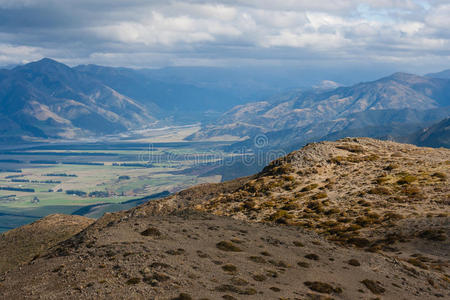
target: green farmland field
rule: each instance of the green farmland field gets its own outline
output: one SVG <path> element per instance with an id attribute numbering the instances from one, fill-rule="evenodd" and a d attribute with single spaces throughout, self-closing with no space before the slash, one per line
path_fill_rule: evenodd
<path id="1" fill-rule="evenodd" d="M 71 214 L 83 207 L 99 204 L 110 204 L 108 210 L 117 210 L 123 208 L 122 203 L 166 191 L 172 193 L 199 183 L 212 182 L 220 182 L 221 175 L 201 175 L 197 166 L 212 164 L 218 161 L 217 151 L 211 156 L 211 150 L 222 145 L 211 143 L 207 144 L 185 143 L 166 144 L 160 145 L 132 144 L 123 144 L 105 145 L 104 149 L 99 145 L 64 145 L 24 148 L 5 151 L 0 151 L 0 232 L 25 224 L 52 213 L 62 213 Z M 70 194 L 75 190 L 78 195 Z"/>

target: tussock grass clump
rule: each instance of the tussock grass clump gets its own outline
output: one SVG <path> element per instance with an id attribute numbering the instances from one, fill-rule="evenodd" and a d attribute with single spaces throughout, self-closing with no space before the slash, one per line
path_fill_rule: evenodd
<path id="1" fill-rule="evenodd" d="M 225 285 L 221 285 L 215 288 L 216 291 L 221 292 L 230 292 L 239 294 L 244 295 L 254 295 L 258 292 L 255 289 L 251 288 L 241 289 L 232 285 L 224 284 Z"/>
<path id="2" fill-rule="evenodd" d="M 310 266 L 310 264 L 306 262 L 302 261 L 299 261 L 298 263 L 297 261 L 297 265 L 303 268 L 309 268 Z"/>
<path id="3" fill-rule="evenodd" d="M 233 242 L 227 241 L 222 241 L 218 243 L 217 242 L 216 247 L 219 249 L 223 251 L 234 252 L 242 252 L 242 249 L 241 249 L 237 246 L 232 243 Z"/>
<path id="4" fill-rule="evenodd" d="M 371 206 L 370 202 L 367 201 L 363 199 L 361 201 L 360 199 L 357 203 L 362 206 L 366 207 L 370 207 Z"/>
<path id="5" fill-rule="evenodd" d="M 362 217 L 357 217 L 354 222 L 358 225 L 362 227 L 366 227 L 366 226 L 371 224 L 374 222 L 371 219 L 364 216 L 360 216 Z"/>
<path id="6" fill-rule="evenodd" d="M 359 248 L 363 248 L 368 246 L 370 245 L 370 241 L 368 239 L 364 238 L 356 237 L 352 237 L 347 240 L 347 243 L 354 245 Z"/>
<path id="7" fill-rule="evenodd" d="M 304 256 L 306 258 L 312 260 L 318 261 L 320 259 L 318 255 L 313 253 L 309 254 L 308 254 Z"/>
<path id="8" fill-rule="evenodd" d="M 325 192 L 321 192 L 317 193 L 311 197 L 314 200 L 323 199 L 328 197 L 327 193 Z"/>
<path id="9" fill-rule="evenodd" d="M 367 161 L 375 161 L 379 159 L 380 157 L 377 155 L 372 153 L 372 154 L 369 155 L 364 157 L 364 160 Z"/>
<path id="10" fill-rule="evenodd" d="M 428 268 L 423 262 L 416 258 L 411 258 L 407 260 L 407 262 L 413 265 L 422 269 L 427 270 Z"/>
<path id="11" fill-rule="evenodd" d="M 293 241 L 294 246 L 299 247 L 304 247 L 304 244 L 302 242 L 298 241 Z"/>
<path id="12" fill-rule="evenodd" d="M 324 212 L 324 208 L 322 203 L 318 201 L 311 201 L 307 203 L 307 208 L 318 213 Z"/>
<path id="13" fill-rule="evenodd" d="M 289 265 L 285 262 L 281 260 L 278 261 L 274 260 L 269 260 L 269 263 L 277 267 L 282 268 L 289 268 Z"/>
<path id="14" fill-rule="evenodd" d="M 262 274 L 256 274 L 251 277 L 256 281 L 257 281 L 261 282 L 266 280 L 268 278 L 264 275 Z"/>
<path id="15" fill-rule="evenodd" d="M 164 274 L 155 272 L 152 276 L 144 277 L 143 281 L 150 284 L 154 285 L 156 281 L 157 282 L 165 282 L 171 279 L 170 278 L 170 277 Z"/>
<path id="16" fill-rule="evenodd" d="M 442 180 L 443 181 L 445 181 L 447 179 L 447 175 L 444 173 L 440 172 L 436 172 L 432 174 L 431 177 L 438 178 Z"/>
<path id="17" fill-rule="evenodd" d="M 401 190 L 401 192 L 403 195 L 411 197 L 420 195 L 421 193 L 420 189 L 418 187 L 414 186 L 406 185 Z"/>
<path id="18" fill-rule="evenodd" d="M 291 219 L 294 217 L 293 215 L 288 213 L 289 212 L 283 209 L 279 209 L 279 210 L 268 217 L 269 222 L 270 221 L 274 221 L 278 223 L 285 224 L 287 223 L 287 220 Z"/>
<path id="19" fill-rule="evenodd" d="M 341 156 L 337 156 L 332 158 L 328 161 L 331 163 L 335 163 L 334 164 L 340 165 L 347 160 L 346 157 Z"/>
<path id="20" fill-rule="evenodd" d="M 306 186 L 301 189 L 301 192 L 305 192 L 313 190 L 317 188 L 318 186 L 318 184 L 309 184 L 311 185 Z"/>
<path id="21" fill-rule="evenodd" d="M 410 184 L 416 181 L 417 181 L 417 177 L 416 177 L 412 175 L 406 175 L 404 176 L 396 182 L 398 183 L 396 184 L 403 185 Z"/>
<path id="22" fill-rule="evenodd" d="M 296 210 L 300 208 L 300 207 L 297 203 L 293 202 L 290 202 L 288 203 L 281 208 L 282 209 L 288 211 L 292 210 Z"/>
<path id="23" fill-rule="evenodd" d="M 239 286 L 245 286 L 249 284 L 249 282 L 244 279 L 243 279 L 239 277 L 234 277 L 230 280 L 232 284 Z"/>
<path id="24" fill-rule="evenodd" d="M 142 232 L 141 231 L 141 235 L 145 236 L 149 236 L 160 237 L 162 235 L 161 233 L 157 228 L 153 227 L 150 227 L 148 228 Z"/>
<path id="25" fill-rule="evenodd" d="M 137 277 L 134 277 L 129 279 L 126 282 L 127 285 L 133 285 L 137 284 L 141 282 L 141 279 Z"/>
<path id="26" fill-rule="evenodd" d="M 228 272 L 233 273 L 237 271 L 237 267 L 231 264 L 225 264 L 227 265 L 223 265 L 222 268 L 225 272 Z"/>
<path id="27" fill-rule="evenodd" d="M 193 298 L 188 294 L 184 293 L 180 293 L 178 297 L 173 298 L 170 300 L 192 300 Z"/>
<path id="28" fill-rule="evenodd" d="M 272 201 L 265 201 L 267 202 L 262 202 L 264 203 L 260 204 L 261 207 L 266 208 L 271 208 L 276 207 L 276 203 Z"/>
<path id="29" fill-rule="evenodd" d="M 358 260 L 354 259 L 350 259 L 348 262 L 349 265 L 354 266 L 360 266 L 360 262 Z"/>
<path id="30" fill-rule="evenodd" d="M 367 192 L 368 194 L 377 195 L 391 195 L 391 191 L 388 188 L 384 187 L 375 187 L 373 188 L 368 190 Z"/>
<path id="31" fill-rule="evenodd" d="M 389 182 L 389 177 L 384 176 L 380 176 L 375 179 L 375 183 L 380 185 L 386 183 L 388 180 Z"/>
<path id="32" fill-rule="evenodd" d="M 337 208 L 332 208 L 327 210 L 323 213 L 328 216 L 335 214 L 339 214 L 340 212 L 341 211 Z"/>
<path id="33" fill-rule="evenodd" d="M 181 248 L 177 248 L 179 249 L 171 249 L 166 251 L 167 254 L 172 255 L 181 255 L 185 253 L 185 250 Z"/>
<path id="34" fill-rule="evenodd" d="M 394 164 L 390 164 L 383 169 L 383 170 L 387 171 L 391 171 L 398 168 L 398 165 Z"/>
<path id="35" fill-rule="evenodd" d="M 418 236 L 425 239 L 433 241 L 444 241 L 448 238 L 447 237 L 444 230 L 440 229 L 428 229 L 430 230 L 425 230 L 421 232 L 420 232 Z"/>
<path id="36" fill-rule="evenodd" d="M 385 290 L 381 285 L 379 282 L 376 282 L 372 280 L 366 279 L 360 282 L 365 285 L 372 293 L 377 295 L 382 294 L 386 291 Z"/>
<path id="37" fill-rule="evenodd" d="M 391 221 L 395 221 L 400 220 L 404 218 L 402 215 L 392 212 L 386 212 L 383 217 L 383 220 L 386 221 L 390 220 Z"/>
<path id="38" fill-rule="evenodd" d="M 285 163 L 280 165 L 280 162 L 276 161 L 273 162 L 267 166 L 262 170 L 262 174 L 273 175 L 271 176 L 278 175 L 282 175 L 291 173 L 295 170 L 294 169 L 290 163 Z"/>
<path id="39" fill-rule="evenodd" d="M 354 153 L 362 153 L 364 152 L 364 148 L 362 146 L 354 144 L 344 144 L 336 146 L 336 148 L 348 151 Z"/>
<path id="40" fill-rule="evenodd" d="M 310 282 L 308 281 L 303 283 L 310 289 L 317 292 L 322 293 L 330 294 L 334 293 L 338 294 L 342 292 L 342 289 L 340 288 L 335 288 L 329 284 L 317 281 Z"/>
<path id="41" fill-rule="evenodd" d="M 248 259 L 256 263 L 266 263 L 266 261 L 263 257 L 257 256 L 250 256 Z"/>

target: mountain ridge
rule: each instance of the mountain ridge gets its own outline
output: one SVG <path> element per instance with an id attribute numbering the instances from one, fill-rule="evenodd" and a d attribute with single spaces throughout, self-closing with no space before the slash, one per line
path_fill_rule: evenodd
<path id="1" fill-rule="evenodd" d="M 94 79 L 82 74 L 67 66 L 50 59 L 44 59 L 40 61 L 17 67 L 8 71 L 0 82 L 0 101 L 2 105 L 0 109 L 0 115 L 4 121 L 0 122 L 0 126 L 8 126 L 0 131 L 0 135 L 11 136 L 25 136 L 45 138 L 75 138 L 86 135 L 108 134 L 120 132 L 137 127 L 148 126 L 156 120 L 141 105 Z"/>
<path id="2" fill-rule="evenodd" d="M 239 139 L 251 138 L 258 134 L 265 134 L 285 130 L 295 130 L 316 124 L 333 122 L 336 124 L 356 114 L 374 111 L 397 111 L 401 115 L 403 110 L 408 109 L 412 111 L 431 111 L 440 108 L 447 109 L 450 105 L 450 80 L 429 78 L 405 73 L 396 73 L 375 81 L 361 83 L 348 87 L 339 87 L 335 89 L 326 91 L 303 91 L 295 93 L 280 95 L 279 99 L 274 99 L 237 106 L 225 113 L 214 123 L 204 125 L 201 130 L 186 139 L 191 140 L 200 140 L 219 135 L 232 135 Z M 310 137 L 319 139 L 335 131 L 321 132 L 309 132 Z M 428 121 L 437 121 L 448 116 L 437 113 L 435 117 L 431 117 Z M 431 123 L 423 123 L 423 128 Z M 294 141 L 300 145 L 301 140 Z M 415 126 L 411 132 L 416 131 Z M 272 147 L 278 147 L 275 143 Z"/>
<path id="3" fill-rule="evenodd" d="M 278 297 L 298 297 L 309 299 L 375 297 L 419 299 L 438 299 L 449 295 L 447 271 L 448 227 L 448 178 L 450 174 L 447 149 L 434 149 L 364 138 L 348 138 L 333 142 L 314 143 L 273 162 L 256 175 L 218 184 L 205 184 L 182 191 L 166 198 L 148 202 L 131 210 L 105 215 L 80 233 L 48 250 L 32 261 L 1 276 L 0 295 L 6 298 L 56 297 L 65 299 L 117 297 L 187 299 L 207 297 L 231 299 L 237 297 L 252 299 L 272 299 Z"/>

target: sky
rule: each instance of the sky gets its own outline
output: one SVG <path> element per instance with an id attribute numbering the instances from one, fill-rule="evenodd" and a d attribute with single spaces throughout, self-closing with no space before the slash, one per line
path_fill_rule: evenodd
<path id="1" fill-rule="evenodd" d="M 234 1 L 194 0 L 173 1 L 167 0 L 0 0 L 0 65 L 14 65 L 49 57 L 71 65 L 92 63 L 101 65 L 154 68 L 172 66 L 295 66 L 342 68 L 354 66 L 365 66 L 369 68 L 394 68 L 419 73 L 450 69 L 450 0 L 291 0 L 238 0 Z"/>

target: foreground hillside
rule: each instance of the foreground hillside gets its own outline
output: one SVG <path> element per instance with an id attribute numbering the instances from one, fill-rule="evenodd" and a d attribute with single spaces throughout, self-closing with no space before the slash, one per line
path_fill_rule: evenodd
<path id="1" fill-rule="evenodd" d="M 0 272 L 5 272 L 23 263 L 27 263 L 33 258 L 50 248 L 78 233 L 94 222 L 94 220 L 80 216 L 71 216 L 54 214 L 28 225 L 8 231 L 0 236 Z"/>
<path id="2" fill-rule="evenodd" d="M 278 299 L 396 299 L 429 299 L 450 297 L 448 268 L 449 202 L 450 150 L 424 148 L 364 138 L 312 144 L 273 163 L 257 175 L 220 184 L 200 185 L 164 199 L 152 201 L 129 211 L 106 215 L 80 233 L 37 257 L 28 264 L 4 274 L 1 279 L 0 296 L 5 299 L 28 298 L 121 298 L 144 299 L 159 297 L 163 299 Z"/>
<path id="3" fill-rule="evenodd" d="M 405 264 L 376 254 L 338 247 L 310 232 L 306 232 L 296 227 L 287 228 L 257 224 L 250 224 L 225 218 L 202 214 L 180 212 L 172 216 L 135 217 L 116 220 L 98 225 L 55 249 L 48 255 L 35 260 L 27 266 L 5 275 L 0 290 L 3 299 L 33 298 L 60 299 L 98 298 L 147 299 L 158 296 L 162 299 L 243 299 L 276 299 L 280 297 L 295 299 L 326 299 L 325 296 L 344 299 L 373 298 L 379 295 L 412 299 L 430 298 L 442 293 L 441 279 L 433 274 L 416 271 Z M 183 297 L 175 298 L 183 293 Z"/>

